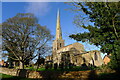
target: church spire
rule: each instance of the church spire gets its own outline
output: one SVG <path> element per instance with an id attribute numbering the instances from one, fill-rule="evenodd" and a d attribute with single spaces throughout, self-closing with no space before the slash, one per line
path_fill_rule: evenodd
<path id="1" fill-rule="evenodd" d="M 56 29 L 56 37 L 57 41 L 58 39 L 62 39 L 62 33 L 60 23 L 60 13 L 58 8 L 57 18 Z"/>
<path id="2" fill-rule="evenodd" d="M 53 53 L 57 51 L 55 50 L 58 50 L 63 47 L 64 47 L 64 40 L 62 38 L 62 33 L 60 23 L 60 13 L 58 8 L 57 16 L 56 29 L 56 38 L 53 42 Z"/>

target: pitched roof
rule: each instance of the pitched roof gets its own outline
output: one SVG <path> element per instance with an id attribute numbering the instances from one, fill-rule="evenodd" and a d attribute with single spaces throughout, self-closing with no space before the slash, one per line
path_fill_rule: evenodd
<path id="1" fill-rule="evenodd" d="M 59 49 L 59 50 L 65 48 L 73 45 L 74 44 L 79 44 L 81 43 L 76 42 L 72 44 L 70 44 Z M 81 45 L 82 45 L 83 44 L 81 44 Z"/>

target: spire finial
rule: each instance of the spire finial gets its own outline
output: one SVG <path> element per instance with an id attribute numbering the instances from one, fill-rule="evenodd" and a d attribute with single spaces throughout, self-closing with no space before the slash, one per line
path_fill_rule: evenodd
<path id="1" fill-rule="evenodd" d="M 57 17 L 56 30 L 56 39 L 62 39 L 62 33 L 60 23 L 60 13 L 59 8 L 57 13 Z"/>

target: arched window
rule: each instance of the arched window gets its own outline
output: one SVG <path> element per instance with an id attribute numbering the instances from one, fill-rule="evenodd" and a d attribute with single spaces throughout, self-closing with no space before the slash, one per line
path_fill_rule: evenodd
<path id="1" fill-rule="evenodd" d="M 77 62 L 77 57 L 76 59 L 76 64 Z"/>
<path id="2" fill-rule="evenodd" d="M 62 46 L 60 42 L 60 48 Z"/>
<path id="3" fill-rule="evenodd" d="M 84 64 L 86 61 L 84 57 L 83 60 Z"/>
<path id="4" fill-rule="evenodd" d="M 95 51 L 94 58 L 96 61 L 98 58 L 97 53 Z"/>

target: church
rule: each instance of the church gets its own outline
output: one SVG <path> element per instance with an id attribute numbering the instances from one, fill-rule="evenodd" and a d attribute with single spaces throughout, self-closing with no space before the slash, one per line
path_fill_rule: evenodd
<path id="1" fill-rule="evenodd" d="M 60 24 L 60 13 L 58 9 L 57 15 L 56 30 L 56 37 L 54 41 L 53 40 L 52 54 L 51 56 L 47 56 L 45 60 L 47 62 L 52 61 L 52 63 L 57 64 L 59 66 L 61 63 L 69 65 L 68 64 L 70 63 L 75 65 L 76 66 L 82 66 L 80 65 L 84 64 L 88 66 L 92 65 L 95 66 L 100 66 L 104 63 L 101 57 L 100 51 L 95 50 L 91 51 L 85 51 L 84 46 L 81 44 L 77 42 L 69 45 L 65 46 L 64 40 L 62 38 L 62 32 Z"/>

